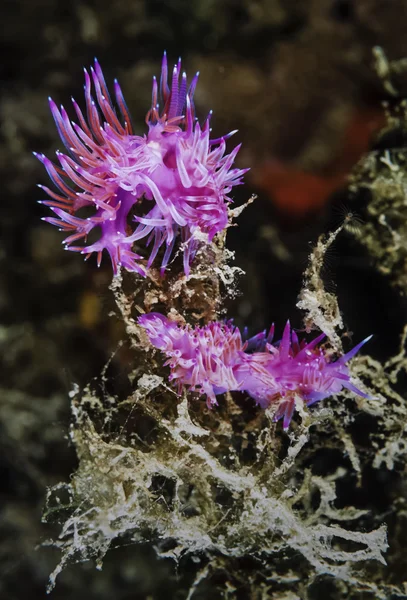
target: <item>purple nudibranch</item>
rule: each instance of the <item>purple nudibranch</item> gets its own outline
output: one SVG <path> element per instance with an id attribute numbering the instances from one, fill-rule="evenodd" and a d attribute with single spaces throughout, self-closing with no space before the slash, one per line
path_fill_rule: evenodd
<path id="1" fill-rule="evenodd" d="M 97 59 L 89 72 L 85 69 L 85 83 L 86 117 L 72 98 L 76 121 L 71 121 L 63 105 L 59 110 L 53 100 L 49 98 L 50 108 L 62 141 L 70 155 L 57 151 L 58 166 L 42 154 L 33 153 L 44 165 L 57 191 L 40 185 L 50 198 L 40 202 L 50 207 L 56 216 L 43 219 L 69 234 L 64 243 L 67 250 L 78 251 L 88 257 L 95 253 L 99 267 L 105 249 L 110 256 L 115 275 L 119 266 L 144 276 L 154 262 L 161 248 L 165 246 L 161 260 L 160 271 L 163 275 L 172 257 L 177 241 L 183 254 L 183 268 L 186 275 L 204 237 L 210 243 L 214 236 L 226 227 L 228 220 L 228 205 L 231 201 L 229 194 L 233 187 L 242 183 L 242 177 L 248 169 L 231 168 L 240 147 L 235 147 L 230 154 L 225 154 L 227 140 L 235 131 L 216 139 L 211 139 L 210 114 L 201 127 L 195 116 L 193 97 L 198 80 L 198 72 L 188 86 L 186 73 L 181 71 L 181 59 L 174 66 L 169 85 L 167 59 L 164 52 L 159 86 L 154 76 L 151 107 L 146 116 L 147 135 L 134 135 L 129 114 L 119 83 L 114 81 L 115 102 L 120 112 L 118 117 Z M 88 235 L 99 229 L 99 239 L 86 246 Z M 86 218 L 77 214 L 84 209 L 92 214 Z M 157 103 L 160 94 L 163 108 Z"/>
<path id="2" fill-rule="evenodd" d="M 300 341 L 288 321 L 285 327 L 281 341 L 273 344 L 274 325 L 269 333 L 263 332 L 243 342 L 240 330 L 229 321 L 223 322 L 213 321 L 202 327 L 181 326 L 157 312 L 139 316 L 138 323 L 146 332 L 152 345 L 168 357 L 165 364 L 170 367 L 170 380 L 177 382 L 179 394 L 184 387 L 205 396 L 209 408 L 217 404 L 216 395 L 231 391 L 244 391 L 262 407 L 275 406 L 274 420 L 283 419 L 283 429 L 288 429 L 297 401 L 301 401 L 307 406 L 339 392 L 345 388 L 364 398 L 370 397 L 352 383 L 347 363 L 372 336 L 365 339 L 346 354 L 334 361 L 320 344 L 325 334 L 320 335 L 310 342 Z"/>

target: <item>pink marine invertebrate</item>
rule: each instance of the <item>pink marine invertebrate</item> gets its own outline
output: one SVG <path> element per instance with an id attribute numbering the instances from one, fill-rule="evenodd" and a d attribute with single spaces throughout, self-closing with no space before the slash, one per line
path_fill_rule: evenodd
<path id="1" fill-rule="evenodd" d="M 231 188 L 240 184 L 246 169 L 231 168 L 240 146 L 235 147 L 229 155 L 225 155 L 226 141 L 235 131 L 217 139 L 210 139 L 210 113 L 202 128 L 195 118 L 193 98 L 198 78 L 197 72 L 188 87 L 186 74 L 181 72 L 181 60 L 174 66 L 170 87 L 168 81 L 167 59 L 164 52 L 160 85 L 163 107 L 160 112 L 158 101 L 158 82 L 153 78 L 152 106 L 145 117 L 149 132 L 142 137 L 134 135 L 128 111 L 118 81 L 114 82 L 115 99 L 122 118 L 117 115 L 98 62 L 85 75 L 86 119 L 76 102 L 72 99 L 78 122 L 72 122 L 63 106 L 59 109 L 50 98 L 50 107 L 61 138 L 70 155 L 57 152 L 59 167 L 42 154 L 34 154 L 44 165 L 58 192 L 39 186 L 52 198 L 41 202 L 51 208 L 56 216 L 43 218 L 70 234 L 64 241 L 68 250 L 79 251 L 87 257 L 96 252 L 99 266 L 105 249 L 109 253 L 115 275 L 119 265 L 144 276 L 165 243 L 165 250 L 161 262 L 162 275 L 172 255 L 177 236 L 182 244 L 184 270 L 187 275 L 199 244 L 197 233 L 206 233 L 208 242 L 227 225 L 227 210 Z M 86 242 L 88 234 L 99 227 L 99 239 L 90 245 L 81 246 L 71 245 L 81 240 Z M 85 207 L 95 211 L 85 219 L 77 214 Z M 149 247 L 149 256 L 140 255 L 142 245 Z M 97 99 L 92 98 L 92 82 Z M 137 253 L 132 249 L 137 244 Z"/>
<path id="2" fill-rule="evenodd" d="M 304 339 L 300 342 L 296 333 L 290 326 L 289 320 L 284 328 L 282 340 L 273 346 L 274 324 L 266 337 L 265 331 L 248 340 L 246 350 L 254 346 L 256 351 L 249 355 L 248 366 L 249 377 L 255 365 L 257 369 L 247 390 L 251 397 L 264 408 L 277 403 L 274 421 L 283 418 L 283 428 L 288 429 L 295 407 L 295 402 L 299 401 L 309 406 L 318 401 L 335 394 L 346 388 L 363 397 L 368 397 L 352 383 L 347 363 L 371 337 L 366 338 L 346 354 L 341 356 L 336 361 L 320 344 L 326 335 L 322 333 L 308 344 Z"/>
<path id="3" fill-rule="evenodd" d="M 370 338 L 365 339 L 346 354 L 335 360 L 320 346 L 324 333 L 307 344 L 305 340 L 300 342 L 287 321 L 281 341 L 272 345 L 274 325 L 267 336 L 265 331 L 243 343 L 240 331 L 229 322 L 211 322 L 203 327 L 180 326 L 158 313 L 151 313 L 139 317 L 139 323 L 145 330 L 152 345 L 162 351 L 168 358 L 166 363 L 171 369 L 170 380 L 177 380 L 179 393 L 183 385 L 206 396 L 209 408 L 217 403 L 215 395 L 229 391 L 245 391 L 263 408 L 275 405 L 274 421 L 283 418 L 283 428 L 288 429 L 297 400 L 308 406 L 322 399 L 335 394 L 346 388 L 363 397 L 368 397 L 352 383 L 347 363 Z"/>
<path id="4" fill-rule="evenodd" d="M 168 358 L 165 364 L 170 366 L 171 372 L 169 379 L 178 383 L 178 393 L 182 391 L 182 386 L 186 386 L 192 391 L 197 391 L 201 394 L 206 395 L 208 408 L 217 404 L 216 395 L 229 391 L 239 389 L 239 383 L 234 374 L 243 346 L 240 331 L 229 322 L 223 323 L 214 321 L 203 327 L 180 326 L 158 313 L 151 313 L 140 316 L 138 322 L 145 330 L 152 345 L 162 351 Z"/>

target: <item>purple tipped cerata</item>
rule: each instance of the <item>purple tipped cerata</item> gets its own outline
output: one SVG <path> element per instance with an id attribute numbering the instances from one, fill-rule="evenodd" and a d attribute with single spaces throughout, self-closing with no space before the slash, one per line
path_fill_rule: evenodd
<path id="1" fill-rule="evenodd" d="M 274 420 L 283 419 L 283 428 L 288 429 L 297 401 L 309 406 L 346 388 L 363 397 L 368 397 L 352 383 L 347 363 L 371 337 L 366 338 L 348 353 L 335 360 L 320 344 L 325 335 L 321 334 L 309 343 L 304 340 L 300 342 L 287 321 L 281 341 L 273 344 L 274 325 L 268 334 L 263 332 L 244 342 L 239 329 L 230 322 L 212 322 L 202 327 L 181 326 L 158 313 L 151 313 L 139 317 L 139 323 L 146 332 L 152 345 L 165 354 L 171 371 L 169 379 L 177 381 L 179 394 L 184 386 L 205 396 L 209 407 L 217 404 L 216 395 L 229 391 L 246 391 L 262 408 L 275 407 Z"/>
<path id="2" fill-rule="evenodd" d="M 181 327 L 159 313 L 151 313 L 139 317 L 139 323 L 145 330 L 153 346 L 162 351 L 168 359 L 165 364 L 171 367 L 170 381 L 177 381 L 179 394 L 183 386 L 187 386 L 191 391 L 197 391 L 206 397 L 208 407 L 217 404 L 216 395 L 239 388 L 240 383 L 235 374 L 243 346 L 240 331 L 230 323 L 211 322 L 206 326 L 193 328 L 189 326 Z"/>
<path id="3" fill-rule="evenodd" d="M 174 253 L 175 242 L 180 241 L 185 274 L 189 274 L 190 264 L 205 233 L 208 242 L 227 225 L 231 188 L 242 183 L 241 179 L 246 170 L 231 167 L 240 147 L 225 155 L 226 141 L 234 132 L 217 139 L 210 139 L 210 113 L 202 127 L 195 118 L 193 98 L 198 78 L 198 72 L 188 86 L 186 73 L 181 71 L 181 60 L 174 66 L 169 85 L 166 53 L 163 55 L 160 85 L 153 78 L 152 105 L 146 116 L 147 134 L 143 136 L 134 135 L 129 114 L 118 82 L 114 81 L 114 97 L 121 116 L 116 112 L 97 59 L 89 72 L 85 69 L 85 83 L 86 117 L 72 98 L 76 119 L 72 122 L 63 106 L 59 109 L 50 98 L 50 107 L 60 136 L 69 154 L 57 152 L 58 166 L 42 154 L 34 154 L 44 165 L 57 191 L 41 186 L 50 198 L 41 202 L 51 208 L 56 216 L 43 218 L 69 234 L 64 241 L 66 249 L 80 252 L 88 257 L 95 252 L 99 266 L 104 249 L 109 253 L 115 275 L 118 265 L 145 276 L 147 268 L 151 267 L 161 247 L 165 247 L 161 261 L 162 275 Z M 87 245 L 88 234 L 98 229 L 97 241 Z M 87 209 L 88 216 L 84 218 L 82 209 Z M 158 104 L 159 91 L 163 107 Z"/>

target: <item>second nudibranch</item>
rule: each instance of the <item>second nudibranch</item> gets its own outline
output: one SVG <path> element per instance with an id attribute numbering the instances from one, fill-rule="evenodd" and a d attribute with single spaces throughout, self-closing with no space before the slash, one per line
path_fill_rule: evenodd
<path id="1" fill-rule="evenodd" d="M 353 384 L 347 363 L 371 337 L 366 338 L 346 354 L 334 360 L 321 345 L 324 333 L 308 343 L 304 340 L 300 342 L 297 335 L 287 321 L 281 341 L 273 344 L 274 326 L 269 333 L 263 332 L 244 342 L 239 329 L 230 322 L 213 321 L 202 327 L 181 326 L 158 313 L 151 313 L 140 316 L 138 322 L 146 332 L 152 345 L 161 351 L 168 358 L 165 364 L 170 367 L 170 381 L 176 381 L 179 393 L 185 387 L 206 397 L 207 405 L 211 407 L 217 404 L 216 396 L 229 391 L 244 391 L 263 408 L 275 407 L 274 420 L 283 419 L 283 428 L 288 430 L 294 411 L 296 402 L 300 401 L 307 406 L 339 392 L 345 388 L 364 398 L 369 396 Z"/>

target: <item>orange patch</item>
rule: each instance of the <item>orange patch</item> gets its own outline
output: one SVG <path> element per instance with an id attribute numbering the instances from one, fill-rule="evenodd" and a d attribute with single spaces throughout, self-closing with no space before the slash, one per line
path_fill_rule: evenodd
<path id="1" fill-rule="evenodd" d="M 309 213 L 321 210 L 335 191 L 340 189 L 345 183 L 348 175 L 364 153 L 369 150 L 372 134 L 384 125 L 384 116 L 382 111 L 365 108 L 356 108 L 343 135 L 343 142 L 335 160 L 325 166 L 323 173 L 307 172 L 277 160 L 269 159 L 253 171 L 253 177 L 257 186 L 267 193 L 273 203 L 279 211 L 294 218 L 299 218 Z"/>

